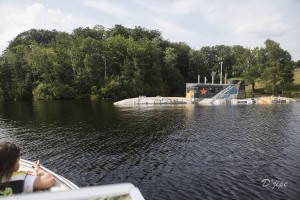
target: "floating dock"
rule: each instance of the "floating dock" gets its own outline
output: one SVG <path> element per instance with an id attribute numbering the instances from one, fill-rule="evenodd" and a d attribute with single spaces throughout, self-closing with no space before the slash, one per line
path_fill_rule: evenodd
<path id="1" fill-rule="evenodd" d="M 182 97 L 164 97 L 158 96 L 154 97 L 138 96 L 140 97 L 127 99 L 121 101 L 115 102 L 114 105 L 125 106 L 144 105 L 152 105 L 169 104 L 191 104 L 193 103 L 191 99 L 189 99 Z"/>
<path id="2" fill-rule="evenodd" d="M 287 97 L 283 97 L 277 96 L 279 97 L 274 96 L 271 96 L 267 97 L 252 98 L 244 99 L 232 99 L 231 102 L 232 105 L 243 104 L 284 104 L 295 103 L 296 101 L 297 100 Z"/>
<path id="3" fill-rule="evenodd" d="M 291 98 L 278 96 L 278 97 L 274 96 L 254 98 L 237 99 L 235 98 L 223 98 L 219 96 L 218 98 L 209 98 L 203 99 L 198 102 L 196 102 L 193 100 L 188 98 L 180 97 L 160 97 L 162 96 L 153 97 L 139 96 L 141 97 L 127 99 L 119 101 L 114 103 L 114 105 L 119 106 L 125 106 L 148 105 L 164 105 L 169 104 L 167 105 L 182 104 L 197 104 L 205 106 L 214 105 L 242 105 L 261 104 L 259 105 L 268 104 L 285 104 L 294 103 L 298 101 L 296 100 Z"/>
<path id="4" fill-rule="evenodd" d="M 241 84 L 241 80 L 236 84 L 195 84 L 187 86 L 187 90 L 186 97 L 163 97 L 159 96 L 153 97 L 140 96 L 135 98 L 126 99 L 121 101 L 115 102 L 114 105 L 121 106 L 149 105 L 160 105 L 167 104 L 171 105 L 178 104 L 197 104 L 206 106 L 213 105 L 238 105 L 261 104 L 285 104 L 298 102 L 294 99 L 286 97 L 274 96 L 254 98 L 245 98 L 244 87 L 245 86 Z"/>
<path id="5" fill-rule="evenodd" d="M 232 98 L 234 99 L 224 98 L 211 98 L 205 99 L 199 102 L 200 105 L 241 105 L 260 104 L 260 105 L 267 104 L 286 104 L 298 102 L 294 99 L 286 97 L 282 97 L 278 96 L 279 97 L 274 96 L 270 96 L 268 97 L 250 98 L 240 99 Z"/>

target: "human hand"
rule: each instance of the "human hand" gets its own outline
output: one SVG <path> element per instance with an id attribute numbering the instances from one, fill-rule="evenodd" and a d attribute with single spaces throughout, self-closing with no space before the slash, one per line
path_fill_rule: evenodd
<path id="1" fill-rule="evenodd" d="M 38 172 L 40 168 L 40 161 L 38 160 L 34 162 L 34 168 L 36 172 Z"/>
<path id="2" fill-rule="evenodd" d="M 33 166 L 31 167 L 35 169 L 34 170 L 33 172 L 29 172 L 29 174 L 37 176 L 39 175 L 39 172 L 41 168 L 40 167 L 40 161 L 38 160 L 36 161 L 35 161 Z"/>

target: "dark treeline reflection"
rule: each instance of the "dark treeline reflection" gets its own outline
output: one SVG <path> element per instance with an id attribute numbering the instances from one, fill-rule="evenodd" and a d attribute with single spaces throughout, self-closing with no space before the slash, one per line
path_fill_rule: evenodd
<path id="1" fill-rule="evenodd" d="M 0 140 L 16 142 L 21 148 L 23 158 L 31 160 L 40 159 L 45 166 L 73 181 L 81 187 L 126 182 L 130 182 L 138 186 L 146 199 L 295 199 L 299 199 L 300 149 L 300 137 L 299 133 L 300 104 L 281 105 L 221 106 L 202 107 L 193 105 L 118 107 L 113 106 L 113 101 L 67 100 L 65 101 L 44 101 L 0 102 Z M 263 187 L 262 183 L 263 179 L 270 179 L 287 182 L 288 186 L 280 189 L 269 186 Z"/>

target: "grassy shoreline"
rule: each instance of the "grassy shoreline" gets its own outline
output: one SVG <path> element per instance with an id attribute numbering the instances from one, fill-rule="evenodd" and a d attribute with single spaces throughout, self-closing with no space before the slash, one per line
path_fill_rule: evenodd
<path id="1" fill-rule="evenodd" d="M 294 70 L 294 80 L 292 85 L 286 87 L 282 94 L 278 94 L 278 95 L 288 97 L 300 99 L 300 68 L 298 68 Z M 270 94 L 266 94 L 264 91 L 264 84 L 260 83 L 256 83 L 254 92 L 254 96 L 257 97 L 266 96 L 270 96 Z M 249 86 L 246 86 L 246 96 L 247 98 L 252 97 L 251 92 L 251 85 L 247 85 Z"/>

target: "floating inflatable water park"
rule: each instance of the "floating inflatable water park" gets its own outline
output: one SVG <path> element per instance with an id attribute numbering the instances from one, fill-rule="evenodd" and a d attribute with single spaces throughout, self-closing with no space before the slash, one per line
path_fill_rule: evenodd
<path id="1" fill-rule="evenodd" d="M 126 99 L 121 101 L 115 102 L 114 105 L 119 106 L 149 105 L 172 104 L 188 104 L 211 105 L 241 105 L 264 104 L 282 104 L 295 103 L 297 100 L 287 97 L 273 96 L 253 98 L 246 98 L 245 87 L 245 82 L 241 80 L 234 80 L 226 84 L 195 83 L 186 83 L 186 97 L 163 97 L 159 96 L 153 97 L 140 96 L 135 98 Z"/>

